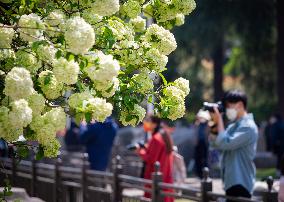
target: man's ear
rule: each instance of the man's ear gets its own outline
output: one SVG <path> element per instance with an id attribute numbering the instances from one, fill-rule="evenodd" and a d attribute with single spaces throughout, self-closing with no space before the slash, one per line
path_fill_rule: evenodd
<path id="1" fill-rule="evenodd" d="M 246 109 L 243 102 L 239 101 L 237 104 L 240 109 L 245 110 L 246 110 Z"/>

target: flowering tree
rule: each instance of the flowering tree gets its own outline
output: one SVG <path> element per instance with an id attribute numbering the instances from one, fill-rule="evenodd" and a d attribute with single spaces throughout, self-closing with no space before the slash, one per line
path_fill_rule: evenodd
<path id="1" fill-rule="evenodd" d="M 173 35 L 169 30 L 184 23 L 184 17 L 192 12 L 196 6 L 194 0 L 67 0 L 60 1 L 56 0 L 47 1 L 38 0 L 0 0 L 0 118 L 0 137 L 6 141 L 17 145 L 18 136 L 23 134 L 26 140 L 38 141 L 39 145 L 36 151 L 39 156 L 53 157 L 57 156 L 60 145 L 55 137 L 56 132 L 65 128 L 66 114 L 71 115 L 79 121 L 84 119 L 88 121 L 93 120 L 102 122 L 116 110 L 120 121 L 124 125 L 135 125 L 144 119 L 146 111 L 140 104 L 145 100 L 154 104 L 156 113 L 162 117 L 174 120 L 183 116 L 185 111 L 184 99 L 189 94 L 189 82 L 182 78 L 168 83 L 161 74 L 166 68 L 169 54 L 176 49 L 177 45 Z M 160 76 L 164 82 L 159 86 L 154 86 L 153 79 Z M 155 23 L 146 29 L 146 18 L 153 18 Z M 21 151 L 27 149 L 28 144 L 18 143 Z"/>

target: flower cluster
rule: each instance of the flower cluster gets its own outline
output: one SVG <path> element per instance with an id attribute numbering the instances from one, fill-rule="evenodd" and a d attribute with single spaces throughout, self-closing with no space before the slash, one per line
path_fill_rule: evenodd
<path id="1" fill-rule="evenodd" d="M 135 85 L 137 89 L 137 92 L 139 92 L 143 94 L 145 94 L 149 92 L 153 91 L 154 86 L 153 81 L 149 76 L 150 75 L 146 72 L 141 72 L 143 73 L 133 75 L 132 80 L 133 80 Z"/>
<path id="2" fill-rule="evenodd" d="M 5 79 L 5 87 L 4 91 L 5 95 L 10 97 L 11 99 L 15 100 L 28 97 L 29 95 L 33 94 L 34 91 L 33 86 L 33 82 L 31 78 L 29 71 L 24 68 L 16 67 L 14 67 L 7 75 Z"/>
<path id="3" fill-rule="evenodd" d="M 189 81 L 183 78 L 179 78 L 174 81 L 174 85 L 176 85 L 176 87 L 183 91 L 184 95 L 185 98 L 189 93 L 190 91 L 189 85 Z"/>
<path id="4" fill-rule="evenodd" d="M 120 119 L 119 119 L 121 123 L 125 126 L 130 125 L 135 126 L 144 119 L 146 112 L 146 110 L 142 107 L 137 104 L 135 104 L 133 110 L 126 109 L 126 108 L 122 110 L 120 115 Z"/>
<path id="5" fill-rule="evenodd" d="M 96 82 L 97 81 L 103 82 L 111 80 L 118 75 L 119 69 L 120 71 L 120 66 L 117 60 L 113 59 L 113 56 L 111 55 L 105 55 L 103 52 L 99 51 L 97 53 L 89 55 L 88 58 L 92 64 L 93 65 L 91 65 L 85 69 L 85 71 L 88 75 L 91 80 Z"/>
<path id="6" fill-rule="evenodd" d="M 118 89 L 119 85 L 119 81 L 115 76 L 113 79 L 106 82 L 97 81 L 93 84 L 95 85 L 95 89 L 100 92 L 101 92 L 102 96 L 106 98 L 109 98 L 113 96 Z"/>
<path id="7" fill-rule="evenodd" d="M 177 78 L 173 83 L 173 85 L 166 87 L 163 91 L 164 97 L 161 103 L 161 105 L 167 108 L 168 110 L 166 115 L 168 119 L 175 120 L 184 116 L 185 110 L 185 104 L 184 100 L 187 95 L 188 95 L 190 91 L 189 86 L 189 81 L 183 78 Z"/>
<path id="8" fill-rule="evenodd" d="M 90 48 L 94 45 L 95 41 L 95 33 L 91 25 L 86 22 L 83 18 L 78 17 L 74 17 L 66 21 L 66 25 L 64 26 L 66 30 L 65 33 L 65 39 L 67 44 L 69 48 L 69 51 L 75 54 L 82 54 L 87 53 Z"/>
<path id="9" fill-rule="evenodd" d="M 13 50 L 9 49 L 0 49 L 0 61 L 5 60 L 9 58 L 15 58 L 15 52 Z"/>
<path id="10" fill-rule="evenodd" d="M 67 1 L 63 4 L 58 1 L 35 1 L 31 4 L 26 4 L 22 1 L 13 2 L 5 1 L 7 8 L 14 8 L 16 4 L 20 9 L 11 9 L 11 13 L 5 13 L 5 25 L 0 24 L 0 81 L 2 85 L 0 93 L 0 137 L 9 142 L 18 141 L 19 136 L 23 135 L 28 140 L 38 141 L 39 145 L 39 151 L 43 151 L 46 157 L 55 157 L 58 153 L 60 145 L 56 138 L 56 132 L 65 128 L 67 114 L 78 120 L 103 122 L 113 111 L 118 112 L 119 119 L 122 124 L 135 126 L 145 117 L 146 111 L 143 107 L 145 101 L 152 102 L 156 108 L 156 112 L 164 118 L 168 118 L 172 120 L 182 117 L 185 111 L 185 98 L 190 92 L 188 80 L 180 78 L 172 82 L 167 82 L 161 73 L 167 68 L 168 56 L 175 50 L 177 46 L 174 36 L 169 30 L 174 26 L 183 25 L 185 17 L 195 8 L 195 0 L 75 0 Z M 155 87 L 153 75 L 162 77 L 164 83 L 160 86 Z M 155 23 L 146 29 L 146 17 L 154 18 Z"/>
<path id="11" fill-rule="evenodd" d="M 23 133 L 23 128 L 30 124 L 32 120 L 32 109 L 28 106 L 28 102 L 24 99 L 20 99 L 15 101 L 10 104 L 11 110 L 8 109 L 10 108 L 4 107 L 5 106 L 0 107 L 0 129 L 0 137 L 4 138 L 8 141 L 13 141 L 17 140 L 19 136 Z"/>
<path id="12" fill-rule="evenodd" d="M 79 71 L 79 67 L 78 63 L 77 63 L 72 60 L 73 61 L 68 61 L 64 58 L 61 58 L 55 61 L 53 67 L 54 65 L 53 71 L 56 78 L 58 82 L 60 82 L 64 83 L 68 85 L 74 84 L 77 82 Z"/>
<path id="13" fill-rule="evenodd" d="M 20 35 L 23 39 L 24 40 L 30 42 L 38 41 L 43 39 L 43 31 L 45 28 L 44 24 L 39 16 L 33 13 L 28 15 L 23 15 L 21 16 L 18 24 L 20 28 Z"/>
<path id="14" fill-rule="evenodd" d="M 151 44 L 153 48 L 157 48 L 160 52 L 161 54 L 168 55 L 177 48 L 177 45 L 173 34 L 167 30 L 160 26 L 156 24 L 152 24 L 147 30 L 145 34 L 145 40 Z"/>
<path id="15" fill-rule="evenodd" d="M 101 122 L 105 121 L 106 118 L 112 114 L 113 106 L 104 99 L 103 98 L 93 97 L 88 91 L 81 93 L 76 93 L 70 96 L 68 102 L 70 107 L 80 113 L 83 113 L 89 115 L 93 120 Z"/>
<path id="16" fill-rule="evenodd" d="M 40 142 L 38 143 L 42 144 L 44 148 L 45 156 L 50 157 L 56 157 L 60 146 L 57 142 L 55 138 L 55 136 L 56 132 L 64 129 L 66 124 L 66 116 L 64 110 L 60 107 L 56 108 L 54 108 L 43 115 L 36 116 L 32 121 L 30 125 L 31 129 L 36 133 L 36 139 Z M 52 147 L 55 146 L 57 147 Z"/>
<path id="17" fill-rule="evenodd" d="M 32 110 L 29 106 L 27 101 L 24 99 L 20 99 L 11 103 L 11 107 L 12 109 L 9 113 L 9 119 L 12 124 L 15 128 L 23 128 L 27 126 L 32 120 Z"/>
<path id="18" fill-rule="evenodd" d="M 151 48 L 145 55 L 145 56 L 148 62 L 148 68 L 157 72 L 161 72 L 165 70 L 168 62 L 168 57 L 164 55 L 162 55 L 158 49 L 154 48 Z"/>
<path id="19" fill-rule="evenodd" d="M 53 64 L 54 60 L 55 62 L 55 57 L 57 50 L 53 46 L 49 45 L 41 45 L 36 49 L 36 53 L 38 57 L 40 60 L 49 64 Z"/>
<path id="20" fill-rule="evenodd" d="M 13 29 L 14 28 L 10 28 L 3 26 L 1 23 L 0 25 L 0 47 L 1 49 L 6 48 L 10 48 L 11 43 L 15 33 Z"/>
<path id="21" fill-rule="evenodd" d="M 134 18 L 138 16 L 141 12 L 141 7 L 139 2 L 135 0 L 129 0 L 123 4 L 122 8 L 122 12 L 130 18 Z"/>
<path id="22" fill-rule="evenodd" d="M 21 66 L 27 69 L 32 74 L 36 73 L 38 69 L 42 67 L 42 62 L 32 53 L 28 50 L 23 49 L 16 52 L 16 61 L 18 66 Z"/>
<path id="23" fill-rule="evenodd" d="M 44 71 L 42 71 L 39 75 L 39 81 L 41 89 L 47 99 L 55 99 L 62 95 L 63 85 L 63 83 L 59 82 L 52 71 L 48 70 Z"/>
<path id="24" fill-rule="evenodd" d="M 147 17 L 154 17 L 157 21 L 159 25 L 163 25 L 165 27 L 169 29 L 173 28 L 174 25 L 179 26 L 183 24 L 184 24 L 184 15 L 188 15 L 195 9 L 196 5 L 195 1 L 193 0 L 167 0 L 165 1 L 159 0 L 157 1 L 151 1 L 144 5 L 143 7 L 143 11 Z"/>
<path id="25" fill-rule="evenodd" d="M 95 121 L 104 122 L 106 118 L 110 116 L 112 113 L 113 108 L 112 104 L 108 103 L 105 99 L 96 97 L 87 100 L 83 102 L 83 111 L 86 113 L 90 113 L 93 120 L 94 119 Z"/>
<path id="26" fill-rule="evenodd" d="M 27 98 L 29 106 L 32 110 L 32 114 L 34 118 L 35 117 L 39 115 L 41 115 L 41 114 L 43 111 L 45 107 L 45 101 L 46 101 L 43 95 L 42 94 L 38 94 L 36 93 L 31 95 Z"/>
<path id="27" fill-rule="evenodd" d="M 130 23 L 133 27 L 136 32 L 143 32 L 146 28 L 146 20 L 139 16 L 135 17 L 137 18 L 130 19 Z"/>
<path id="28" fill-rule="evenodd" d="M 101 16 L 109 16 L 114 14 L 119 11 L 120 6 L 119 4 L 119 0 L 95 0 L 91 5 L 93 12 Z"/>

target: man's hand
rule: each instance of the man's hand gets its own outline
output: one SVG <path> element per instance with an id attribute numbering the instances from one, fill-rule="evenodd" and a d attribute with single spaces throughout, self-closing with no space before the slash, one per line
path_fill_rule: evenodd
<path id="1" fill-rule="evenodd" d="M 214 107 L 214 113 L 210 113 L 211 116 L 213 121 L 217 126 L 218 133 L 222 132 L 226 129 L 224 129 L 224 124 L 222 116 L 218 109 L 219 108 Z"/>

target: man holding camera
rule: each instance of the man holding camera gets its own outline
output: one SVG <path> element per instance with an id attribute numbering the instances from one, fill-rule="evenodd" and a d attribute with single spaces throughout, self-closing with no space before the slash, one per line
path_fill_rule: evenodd
<path id="1" fill-rule="evenodd" d="M 213 137 L 212 145 L 222 151 L 221 171 L 224 184 L 224 188 L 227 196 L 242 197 L 246 197 L 251 198 L 255 179 L 255 166 L 253 160 L 255 156 L 258 136 L 258 130 L 253 118 L 253 115 L 247 113 L 247 96 L 243 92 L 236 90 L 227 92 L 223 100 L 223 104 L 226 109 L 226 116 L 231 123 L 225 130 L 223 119 L 218 107 L 214 107 L 214 111 L 211 115 L 217 127 L 217 136 Z"/>

